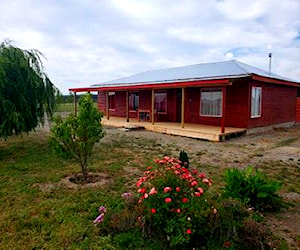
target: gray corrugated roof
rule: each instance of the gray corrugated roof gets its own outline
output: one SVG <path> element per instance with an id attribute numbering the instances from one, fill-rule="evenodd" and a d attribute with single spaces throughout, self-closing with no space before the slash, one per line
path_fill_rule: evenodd
<path id="1" fill-rule="evenodd" d="M 235 60 L 226 61 L 211 63 L 207 63 L 178 67 L 155 70 L 144 72 L 130 76 L 122 78 L 117 79 L 99 84 L 91 85 L 96 87 L 105 86 L 127 86 L 145 84 L 151 84 L 167 82 L 190 81 L 194 80 L 217 79 L 246 77 L 255 74 L 260 76 L 300 83 L 296 81 L 273 73 L 270 74 L 266 71 L 249 65 Z"/>

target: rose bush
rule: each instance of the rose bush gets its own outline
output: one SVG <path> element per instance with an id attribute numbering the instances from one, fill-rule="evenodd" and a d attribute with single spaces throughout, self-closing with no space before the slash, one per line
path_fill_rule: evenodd
<path id="1" fill-rule="evenodd" d="M 178 159 L 165 156 L 164 158 L 155 161 L 157 164 L 151 167 L 148 167 L 143 176 L 139 178 L 136 184 L 138 199 L 138 203 L 142 212 L 141 217 L 147 232 L 154 236 L 159 237 L 168 242 L 169 246 L 175 246 L 187 244 L 191 241 L 193 234 L 201 235 L 201 229 L 199 226 L 204 224 L 203 222 L 211 212 L 211 208 L 204 197 L 207 189 L 212 185 L 212 181 L 206 177 L 204 173 L 200 173 L 197 169 L 188 169 L 184 167 Z"/>

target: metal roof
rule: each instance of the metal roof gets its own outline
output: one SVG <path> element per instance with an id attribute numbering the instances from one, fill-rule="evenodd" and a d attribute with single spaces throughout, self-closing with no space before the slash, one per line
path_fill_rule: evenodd
<path id="1" fill-rule="evenodd" d="M 92 87 L 124 86 L 132 86 L 146 84 L 144 83 L 150 84 L 187 81 L 216 79 L 233 78 L 247 77 L 252 75 L 256 75 L 269 78 L 291 82 L 300 83 L 300 82 L 278 75 L 273 73 L 269 74 L 269 72 L 252 66 L 235 60 L 229 60 L 231 61 L 226 61 L 210 63 L 206 63 L 186 66 L 170 68 L 155 70 L 144 72 L 130 76 L 117 79 L 99 84 L 92 85 Z"/>

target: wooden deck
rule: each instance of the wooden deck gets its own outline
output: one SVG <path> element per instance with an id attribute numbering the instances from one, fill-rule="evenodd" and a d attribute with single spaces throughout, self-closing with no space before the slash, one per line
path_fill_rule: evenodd
<path id="1" fill-rule="evenodd" d="M 103 117 L 102 122 L 103 125 L 116 127 L 123 128 L 135 128 L 142 127 L 147 130 L 155 132 L 181 136 L 193 138 L 202 139 L 212 141 L 223 141 L 228 138 L 235 137 L 242 135 L 246 133 L 246 128 L 241 128 L 225 127 L 225 133 L 221 133 L 221 128 L 218 126 L 209 126 L 197 124 L 186 124 L 182 129 L 180 123 L 166 122 L 157 122 L 153 125 L 149 122 L 140 122 L 136 119 L 130 118 L 130 122 L 126 122 L 126 118 L 120 117 L 110 117 L 108 121 L 106 117 Z"/>

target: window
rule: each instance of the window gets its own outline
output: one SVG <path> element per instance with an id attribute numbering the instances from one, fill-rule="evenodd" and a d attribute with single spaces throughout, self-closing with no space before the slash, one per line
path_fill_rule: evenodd
<path id="1" fill-rule="evenodd" d="M 167 93 L 163 92 L 164 93 L 155 93 L 155 108 L 157 113 L 167 113 Z"/>
<path id="2" fill-rule="evenodd" d="M 251 106 L 251 118 L 261 117 L 261 106 L 262 92 L 262 88 L 260 87 L 252 87 L 252 91 Z"/>
<path id="3" fill-rule="evenodd" d="M 110 92 L 108 93 L 109 103 L 109 109 L 110 109 L 114 110 L 115 108 L 115 92 Z"/>
<path id="4" fill-rule="evenodd" d="M 137 93 L 129 93 L 129 110 L 132 111 L 137 111 L 139 106 L 139 94 Z"/>
<path id="5" fill-rule="evenodd" d="M 203 89 L 201 90 L 200 109 L 200 115 L 203 116 L 215 116 L 219 117 L 222 116 L 222 90 L 218 89 Z"/>

